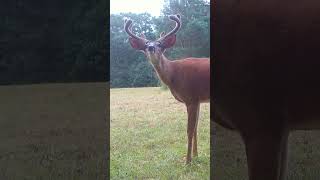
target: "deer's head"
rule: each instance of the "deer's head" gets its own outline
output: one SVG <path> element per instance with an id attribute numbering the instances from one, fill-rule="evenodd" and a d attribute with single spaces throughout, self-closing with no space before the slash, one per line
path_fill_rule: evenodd
<path id="1" fill-rule="evenodd" d="M 170 19 L 176 22 L 176 27 L 172 30 L 167 34 L 166 35 L 163 31 L 160 35 L 160 38 L 154 41 L 148 40 L 145 38 L 144 34 L 141 34 L 140 37 L 132 33 L 132 20 L 125 20 L 125 31 L 128 32 L 130 45 L 135 49 L 140 50 L 144 53 L 151 62 L 153 64 L 158 64 L 159 60 L 161 59 L 162 55 L 166 49 L 171 47 L 175 44 L 176 40 L 176 33 L 179 29 L 181 26 L 181 22 L 180 15 L 170 15 L 169 18 Z"/>

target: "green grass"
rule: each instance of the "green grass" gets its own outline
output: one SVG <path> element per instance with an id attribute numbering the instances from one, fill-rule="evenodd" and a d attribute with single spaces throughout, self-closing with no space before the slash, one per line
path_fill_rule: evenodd
<path id="1" fill-rule="evenodd" d="M 103 179 L 105 174 L 105 162 L 106 158 L 104 148 L 106 141 L 105 111 L 106 105 L 106 100 L 105 96 L 107 88 L 106 83 L 77 83 L 75 84 L 55 84 L 33 85 L 5 86 L 0 86 L 0 95 L 1 99 L 0 106 L 0 179 L 9 180 L 17 179 L 18 180 L 48 180 L 52 179 L 67 180 Z"/>
<path id="2" fill-rule="evenodd" d="M 215 132 L 214 139 L 214 145 L 213 149 L 214 157 L 214 162 L 212 174 L 213 179 L 224 180 L 247 180 L 247 165 L 244 145 L 239 135 L 235 132 L 227 130 L 218 125 L 214 124 L 213 132 Z M 289 140 L 288 169 L 288 180 L 317 180 L 320 176 L 320 131 L 295 131 L 290 134 Z"/>
<path id="3" fill-rule="evenodd" d="M 192 179 L 196 180 L 201 179 L 209 179 L 210 171 L 210 139 L 209 114 L 210 104 L 202 104 L 201 108 L 198 132 L 198 157 L 193 159 L 190 166 L 185 165 L 185 158 L 187 151 L 186 145 L 187 141 L 186 131 L 187 123 L 187 117 L 185 105 L 176 101 L 169 91 L 158 88 L 133 88 L 129 89 L 111 89 L 110 94 L 110 114 L 111 118 L 110 141 L 110 166 L 111 179 Z"/>

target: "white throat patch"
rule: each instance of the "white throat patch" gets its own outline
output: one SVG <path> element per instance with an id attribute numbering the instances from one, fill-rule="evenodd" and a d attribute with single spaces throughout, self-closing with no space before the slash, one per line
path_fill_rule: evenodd
<path id="1" fill-rule="evenodd" d="M 147 52 L 147 56 L 149 60 L 150 60 L 153 65 L 158 65 L 159 64 L 159 60 L 156 55 L 157 54 L 153 53 Z"/>

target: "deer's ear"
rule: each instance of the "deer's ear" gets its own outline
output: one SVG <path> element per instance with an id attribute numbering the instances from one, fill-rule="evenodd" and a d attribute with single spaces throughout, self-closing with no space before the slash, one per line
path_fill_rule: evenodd
<path id="1" fill-rule="evenodd" d="M 176 40 L 176 35 L 174 34 L 171 35 L 164 38 L 166 39 L 163 39 L 162 44 L 163 47 L 166 48 L 170 48 L 171 47 L 175 44 Z"/>
<path id="2" fill-rule="evenodd" d="M 145 47 L 143 42 L 140 42 L 142 41 L 131 37 L 129 37 L 129 40 L 131 47 L 137 50 L 144 50 L 144 46 Z"/>

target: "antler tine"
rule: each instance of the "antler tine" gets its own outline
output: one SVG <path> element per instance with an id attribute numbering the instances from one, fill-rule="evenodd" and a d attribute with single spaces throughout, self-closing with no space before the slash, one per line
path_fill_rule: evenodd
<path id="1" fill-rule="evenodd" d="M 130 36 L 136 39 L 138 39 L 144 41 L 145 41 L 145 39 L 138 36 L 132 33 L 132 20 L 128 19 L 125 19 L 125 30 L 128 34 Z"/>
<path id="2" fill-rule="evenodd" d="M 181 18 L 179 14 L 175 15 L 170 15 L 169 18 L 170 19 L 176 22 L 176 25 L 174 29 L 164 36 L 159 39 L 160 40 L 161 40 L 167 37 L 168 36 L 169 36 L 176 33 L 179 29 L 181 26 L 181 21 L 180 17 Z"/>

